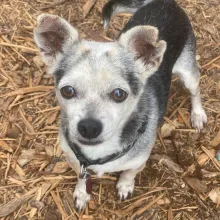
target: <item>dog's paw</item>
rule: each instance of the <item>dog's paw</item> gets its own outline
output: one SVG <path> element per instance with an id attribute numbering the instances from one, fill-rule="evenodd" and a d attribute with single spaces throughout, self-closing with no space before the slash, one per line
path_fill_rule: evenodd
<path id="1" fill-rule="evenodd" d="M 81 212 L 83 210 L 90 199 L 90 194 L 87 193 L 85 187 L 81 185 L 78 184 L 80 183 L 78 183 L 73 194 L 74 204 L 75 207 L 78 212 Z"/>
<path id="2" fill-rule="evenodd" d="M 125 200 L 131 197 L 132 194 L 134 189 L 134 180 L 128 180 L 124 178 L 120 178 L 116 186 L 118 192 L 118 196 L 120 200 L 121 201 Z"/>
<path id="3" fill-rule="evenodd" d="M 207 121 L 207 117 L 205 112 L 203 108 L 202 107 L 196 110 L 192 110 L 191 115 L 191 122 L 193 127 L 194 127 L 199 133 L 202 128 L 203 130 L 204 125 Z"/>

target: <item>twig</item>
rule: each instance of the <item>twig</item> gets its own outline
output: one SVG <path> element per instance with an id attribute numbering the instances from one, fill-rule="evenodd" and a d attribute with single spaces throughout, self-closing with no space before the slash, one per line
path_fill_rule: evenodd
<path id="1" fill-rule="evenodd" d="M 220 56 L 217 56 L 217 57 L 213 59 L 209 62 L 206 64 L 201 67 L 204 68 L 208 66 L 220 58 Z"/>
<path id="2" fill-rule="evenodd" d="M 56 2 L 47 6 L 40 7 L 39 10 L 43 10 L 55 7 L 56 6 L 60 5 L 66 2 L 67 1 L 69 0 L 62 0 L 58 2 Z"/>
<path id="3" fill-rule="evenodd" d="M 33 48 L 28 47 L 20 45 L 12 44 L 10 43 L 0 42 L 0 45 L 3 46 L 13 47 L 27 50 L 35 52 L 38 52 L 38 50 Z"/>

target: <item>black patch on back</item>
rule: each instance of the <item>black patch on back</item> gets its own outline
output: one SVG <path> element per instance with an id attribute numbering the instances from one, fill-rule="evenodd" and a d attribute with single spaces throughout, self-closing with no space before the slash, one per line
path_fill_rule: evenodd
<path id="1" fill-rule="evenodd" d="M 158 28 L 159 32 L 159 40 L 165 40 L 167 44 L 167 48 L 164 55 L 163 60 L 159 68 L 147 81 L 144 93 L 147 97 L 147 90 L 154 94 L 156 99 L 157 99 L 160 117 L 161 121 L 166 111 L 166 109 L 170 87 L 173 67 L 176 61 L 180 55 L 187 42 L 193 42 L 195 38 L 193 32 L 190 22 L 184 10 L 179 7 L 177 3 L 173 0 L 155 0 L 139 9 L 129 21 L 124 28 L 121 33 L 123 33 L 132 28 L 139 25 L 149 25 Z M 192 48 L 192 51 L 195 50 L 195 46 L 191 44 Z"/>

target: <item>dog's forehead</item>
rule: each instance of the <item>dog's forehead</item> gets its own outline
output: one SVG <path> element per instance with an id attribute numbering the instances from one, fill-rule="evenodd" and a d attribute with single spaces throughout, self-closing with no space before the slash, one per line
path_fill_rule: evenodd
<path id="1" fill-rule="evenodd" d="M 63 67 L 63 72 L 62 77 L 59 76 L 60 72 L 59 70 L 57 75 L 55 72 L 55 77 L 59 80 L 58 84 L 62 84 L 58 87 L 60 87 L 64 84 L 71 83 L 84 85 L 89 83 L 90 87 L 95 82 L 101 86 L 105 86 L 105 84 L 110 86 L 117 86 L 130 87 L 133 93 L 137 93 L 139 84 L 138 78 L 134 76 L 135 68 L 133 59 L 119 43 L 115 42 L 104 43 L 88 41 L 82 41 L 75 50 L 68 51 L 70 52 L 63 57 L 63 64 L 59 65 Z"/>

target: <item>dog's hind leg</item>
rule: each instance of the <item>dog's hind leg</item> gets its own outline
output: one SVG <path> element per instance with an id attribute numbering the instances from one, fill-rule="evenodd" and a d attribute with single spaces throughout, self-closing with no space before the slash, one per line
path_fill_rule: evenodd
<path id="1" fill-rule="evenodd" d="M 195 44 L 194 39 L 192 36 L 188 41 L 181 54 L 174 65 L 173 72 L 174 73 L 178 74 L 180 78 L 183 82 L 185 86 L 189 91 L 191 95 L 191 102 L 192 106 L 191 111 L 191 122 L 193 127 L 198 131 L 200 131 L 204 126 L 204 125 L 207 121 L 207 117 L 205 112 L 202 106 L 201 100 L 199 83 L 200 79 L 200 73 L 196 62 L 195 55 Z"/>
<path id="2" fill-rule="evenodd" d="M 140 168 L 136 169 L 132 169 L 124 171 L 121 173 L 118 181 L 116 187 L 118 191 L 118 196 L 121 201 L 125 200 L 126 199 L 132 195 L 134 188 L 134 180 L 138 172 L 140 172 L 144 169 L 145 165 L 145 162 Z"/>

